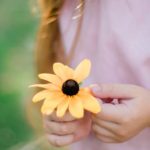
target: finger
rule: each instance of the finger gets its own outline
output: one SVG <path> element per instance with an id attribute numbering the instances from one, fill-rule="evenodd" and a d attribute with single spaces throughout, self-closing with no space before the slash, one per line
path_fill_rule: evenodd
<path id="1" fill-rule="evenodd" d="M 120 125 L 112 122 L 101 120 L 98 119 L 93 117 L 93 119 L 92 117 L 93 123 L 94 123 L 101 127 L 106 129 L 114 133 L 115 135 L 120 127 Z"/>
<path id="2" fill-rule="evenodd" d="M 60 118 L 56 116 L 56 112 L 55 112 L 50 115 L 44 115 L 44 119 L 53 121 L 58 122 L 67 122 L 77 120 L 75 118 L 71 116 L 69 112 L 67 112 L 64 116 Z"/>
<path id="3" fill-rule="evenodd" d="M 112 131 L 108 130 L 107 129 L 102 127 L 97 124 L 93 124 L 92 127 L 93 131 L 97 134 L 101 136 L 104 136 L 110 138 L 115 138 L 116 136 Z"/>
<path id="4" fill-rule="evenodd" d="M 107 143 L 116 143 L 117 141 L 115 139 L 106 137 L 105 136 L 97 135 L 95 136 L 101 141 Z"/>
<path id="5" fill-rule="evenodd" d="M 88 136 L 91 130 L 91 122 L 92 124 L 91 120 L 92 122 L 91 118 L 91 114 L 90 116 L 87 112 L 85 117 L 84 115 L 84 118 L 80 120 L 78 127 L 74 134 L 75 138 L 75 141 L 78 141 Z"/>
<path id="6" fill-rule="evenodd" d="M 138 86 L 127 84 L 101 84 L 99 85 L 95 85 L 91 87 L 91 91 L 95 97 L 100 98 L 122 98 L 127 99 L 132 98 L 137 96 L 138 93 L 139 95 L 139 91 L 140 93 L 142 88 Z"/>
<path id="7" fill-rule="evenodd" d="M 78 129 L 79 121 L 65 122 L 66 123 L 62 122 L 57 123 L 59 122 L 49 121 L 45 121 L 44 123 L 45 131 L 48 133 L 59 135 L 65 135 L 72 134 L 76 131 L 77 127 Z"/>
<path id="8" fill-rule="evenodd" d="M 52 135 L 46 135 L 48 136 L 48 140 L 50 143 L 51 144 L 58 147 L 66 146 L 70 144 L 74 141 L 74 135 L 71 135 L 59 136 L 51 134 Z"/>
<path id="9" fill-rule="evenodd" d="M 125 105 L 121 104 L 113 105 L 114 104 L 105 103 L 101 103 L 101 108 L 102 108 L 100 113 L 99 113 L 95 115 L 92 115 L 102 120 L 109 121 L 117 123 L 121 123 L 122 118 L 124 115 Z"/>

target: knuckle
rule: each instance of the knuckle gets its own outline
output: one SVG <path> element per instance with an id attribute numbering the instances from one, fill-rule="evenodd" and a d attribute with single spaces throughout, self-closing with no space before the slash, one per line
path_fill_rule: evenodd
<path id="1" fill-rule="evenodd" d="M 52 145 L 58 147 L 59 147 L 63 146 L 61 141 L 57 138 L 49 139 L 48 137 L 48 142 Z"/>
<path id="2" fill-rule="evenodd" d="M 95 133 L 96 138 L 100 140 L 102 140 L 101 136 L 100 135 Z"/>
<path id="3" fill-rule="evenodd" d="M 109 85 L 108 87 L 108 91 L 109 93 L 113 93 L 115 90 L 115 85 Z"/>
<path id="4" fill-rule="evenodd" d="M 68 122 L 76 120 L 68 111 L 65 115 L 65 116 L 64 120 Z"/>
<path id="5" fill-rule="evenodd" d="M 49 133 L 51 130 L 51 128 L 47 122 L 44 122 L 43 124 L 43 128 L 46 133 Z"/>
<path id="6" fill-rule="evenodd" d="M 120 143 L 124 142 L 128 139 L 127 138 L 126 136 L 120 136 L 119 138 L 118 136 L 117 142 Z"/>
<path id="7" fill-rule="evenodd" d="M 68 129 L 66 125 L 61 125 L 59 131 L 60 133 L 65 134 L 67 133 Z"/>
<path id="8" fill-rule="evenodd" d="M 59 147 L 61 147 L 62 146 L 59 140 L 51 141 L 49 139 L 49 143 L 54 146 Z"/>
<path id="9" fill-rule="evenodd" d="M 110 94 L 114 92 L 115 92 L 116 88 L 116 86 L 112 84 L 113 85 L 109 84 L 109 85 L 102 84 L 101 87 L 101 91 L 105 93 L 106 92 L 110 93 Z"/>
<path id="10" fill-rule="evenodd" d="M 126 139 L 120 138 L 116 141 L 119 143 L 121 143 L 125 141 L 125 140 Z"/>
<path id="11" fill-rule="evenodd" d="M 112 93 L 115 91 L 115 86 L 114 85 L 110 85 L 108 90 L 111 94 Z"/>
<path id="12" fill-rule="evenodd" d="M 59 147 L 63 146 L 61 141 L 59 139 L 55 139 L 54 145 L 58 147 Z"/>
<path id="13" fill-rule="evenodd" d="M 56 122 L 61 121 L 62 118 L 57 117 L 56 112 L 54 112 L 49 116 L 49 120 L 52 121 Z"/>
<path id="14" fill-rule="evenodd" d="M 96 136 L 98 140 L 99 140 L 103 142 L 108 143 L 108 141 L 104 138 L 101 136 L 97 134 Z"/>
<path id="15" fill-rule="evenodd" d="M 125 130 L 121 130 L 118 134 L 119 136 L 119 140 L 121 140 L 121 142 L 125 140 L 128 134 L 129 133 Z"/>
<path id="16" fill-rule="evenodd" d="M 98 129 L 98 128 L 96 124 L 94 124 L 92 125 L 92 129 L 96 134 Z"/>
<path id="17" fill-rule="evenodd" d="M 115 132 L 116 136 L 115 140 L 117 141 L 115 142 L 121 143 L 125 141 L 126 141 L 127 138 L 129 133 L 127 133 L 129 132 L 123 129 L 125 128 L 121 128 L 116 131 Z"/>

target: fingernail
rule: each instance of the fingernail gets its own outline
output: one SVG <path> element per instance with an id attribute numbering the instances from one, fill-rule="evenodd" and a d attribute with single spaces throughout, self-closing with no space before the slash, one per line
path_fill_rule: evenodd
<path id="1" fill-rule="evenodd" d="M 101 90 L 100 86 L 96 84 L 91 85 L 90 87 L 92 91 L 92 92 L 96 94 L 100 92 Z"/>

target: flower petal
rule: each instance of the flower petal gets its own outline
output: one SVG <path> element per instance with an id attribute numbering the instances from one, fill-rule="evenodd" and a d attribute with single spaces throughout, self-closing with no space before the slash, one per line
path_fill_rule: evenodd
<path id="1" fill-rule="evenodd" d="M 41 91 L 34 95 L 34 96 L 32 100 L 33 102 L 37 102 L 42 100 L 46 98 L 47 95 L 49 95 L 49 91 L 48 90 L 44 90 L 42 91 Z"/>
<path id="2" fill-rule="evenodd" d="M 93 97 L 90 93 L 86 92 L 82 92 L 84 91 L 81 92 L 77 95 L 82 99 L 82 103 L 84 108 L 85 109 L 93 113 L 97 113 L 101 111 L 101 108 L 99 103 L 97 99 Z"/>
<path id="3" fill-rule="evenodd" d="M 43 107 L 42 105 L 41 111 L 43 114 L 50 115 L 57 106 L 58 105 L 62 102 L 63 98 L 60 94 L 59 96 L 55 94 L 54 93 L 51 97 L 47 97 L 43 104 Z"/>
<path id="4" fill-rule="evenodd" d="M 54 101 L 56 99 L 62 99 L 62 97 L 66 96 L 60 91 L 61 92 L 56 91 L 54 92 L 49 92 L 49 95 L 46 96 L 46 99 L 50 101 Z"/>
<path id="5" fill-rule="evenodd" d="M 36 87 L 48 89 L 50 91 L 60 91 L 61 89 L 57 86 L 53 84 L 33 84 L 35 85 L 30 85 L 30 87 Z"/>
<path id="6" fill-rule="evenodd" d="M 70 101 L 69 106 L 69 111 L 73 117 L 78 118 L 82 118 L 84 114 L 84 111 L 82 101 L 80 98 L 80 97 L 77 96 L 73 96 Z"/>
<path id="7" fill-rule="evenodd" d="M 50 102 L 46 100 L 45 100 L 41 108 L 41 110 L 42 114 L 49 115 L 53 112 L 55 108 L 53 107 L 54 108 L 50 107 Z"/>
<path id="8" fill-rule="evenodd" d="M 65 65 L 65 73 L 66 79 L 65 80 L 69 79 L 73 79 L 74 71 L 73 69 Z"/>
<path id="9" fill-rule="evenodd" d="M 65 114 L 68 108 L 70 100 L 70 97 L 66 97 L 68 96 L 64 97 L 64 98 L 61 104 L 58 105 L 56 114 L 58 118 L 59 117 L 63 117 Z"/>
<path id="10" fill-rule="evenodd" d="M 76 68 L 74 74 L 74 78 L 78 83 L 82 82 L 85 78 L 87 78 L 90 72 L 91 67 L 91 63 L 88 59 L 84 59 Z"/>
<path id="11" fill-rule="evenodd" d="M 51 83 L 60 87 L 62 86 L 62 82 L 60 78 L 58 76 L 51 74 L 43 73 L 38 75 L 40 79 L 42 79 L 50 82 Z"/>
<path id="12" fill-rule="evenodd" d="M 55 63 L 53 66 L 54 73 L 62 79 L 63 81 L 64 82 L 69 79 L 72 79 L 73 78 L 74 70 L 71 68 L 67 66 L 62 64 L 63 63 Z"/>
<path id="13" fill-rule="evenodd" d="M 61 63 L 54 63 L 53 68 L 54 73 L 62 79 L 63 79 L 64 82 L 64 77 L 66 80 L 65 71 L 65 65 L 64 65 Z"/>

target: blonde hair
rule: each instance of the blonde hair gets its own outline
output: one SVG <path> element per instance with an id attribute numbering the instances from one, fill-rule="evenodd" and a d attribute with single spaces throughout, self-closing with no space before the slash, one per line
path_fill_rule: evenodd
<path id="1" fill-rule="evenodd" d="M 82 21 L 82 17 L 79 19 L 78 26 L 74 40 L 72 44 L 70 56 L 67 58 L 65 54 L 64 45 L 63 45 L 61 33 L 58 19 L 60 10 L 61 9 L 63 5 L 65 0 L 39 0 L 39 3 L 41 10 L 42 15 L 41 20 L 39 32 L 37 42 L 36 54 L 37 72 L 39 73 L 43 72 L 47 72 L 52 71 L 52 64 L 57 61 L 62 62 L 68 64 L 72 58 L 74 54 L 74 51 L 78 41 L 80 33 Z M 83 3 L 84 0 L 80 0 L 80 3 Z M 83 11 L 83 7 L 81 7 L 81 12 Z"/>
<path id="2" fill-rule="evenodd" d="M 65 59 L 63 43 L 62 42 L 60 29 L 58 19 L 55 20 L 51 22 L 51 19 L 57 18 L 59 15 L 59 11 L 61 8 L 64 2 L 64 0 L 39 0 L 39 4 L 41 9 L 42 16 L 41 14 L 41 21 L 38 36 L 36 50 L 36 56 L 37 72 L 39 73 L 44 72 L 48 72 L 52 71 L 51 67 L 50 67 L 54 62 L 60 60 L 58 61 L 64 62 Z"/>

